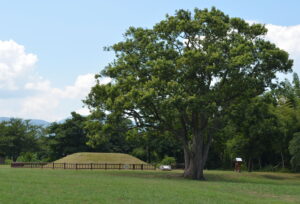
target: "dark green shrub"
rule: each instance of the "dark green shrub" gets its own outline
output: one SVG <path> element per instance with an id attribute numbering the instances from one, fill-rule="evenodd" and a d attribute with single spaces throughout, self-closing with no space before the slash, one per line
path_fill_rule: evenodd
<path id="1" fill-rule="evenodd" d="M 293 168 L 294 171 L 300 171 L 300 132 L 296 133 L 295 132 L 293 139 L 290 141 L 289 146 L 289 151 L 292 157 L 291 160 L 291 164 Z"/>
<path id="2" fill-rule="evenodd" d="M 176 163 L 176 159 L 173 157 L 171 157 L 165 156 L 163 160 L 161 162 L 162 165 L 175 165 Z"/>
<path id="3" fill-rule="evenodd" d="M 21 153 L 21 155 L 17 158 L 17 162 L 39 162 L 38 158 L 36 153 L 28 152 L 23 152 L 25 153 Z"/>

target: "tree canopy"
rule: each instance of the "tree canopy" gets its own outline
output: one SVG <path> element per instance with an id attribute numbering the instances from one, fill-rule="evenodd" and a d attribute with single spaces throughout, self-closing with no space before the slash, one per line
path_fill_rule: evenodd
<path id="1" fill-rule="evenodd" d="M 15 162 L 22 152 L 33 152 L 38 150 L 37 140 L 41 134 L 41 127 L 33 125 L 31 125 L 29 121 L 15 118 L 12 118 L 8 121 L 4 121 L 0 123 L 0 154 L 6 156 Z"/>

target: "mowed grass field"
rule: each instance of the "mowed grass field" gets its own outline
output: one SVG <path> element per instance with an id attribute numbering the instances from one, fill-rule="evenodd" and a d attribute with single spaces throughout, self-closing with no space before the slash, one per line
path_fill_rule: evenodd
<path id="1" fill-rule="evenodd" d="M 280 204 L 287 203 L 300 203 L 300 174 L 276 173 L 246 173 L 248 172 L 237 173 L 226 171 L 205 171 L 207 181 L 201 181 L 187 180 L 182 178 L 182 171 L 173 171 L 169 172 L 153 171 L 106 170 L 87 170 L 31 169 L 13 169 L 7 166 L 0 166 L 0 203 L 6 204 L 13 203 L 47 203 L 51 204 L 60 203 L 105 203 L 109 204 L 116 203 L 206 203 L 213 203 L 217 204 L 226 203 L 276 203 Z"/>

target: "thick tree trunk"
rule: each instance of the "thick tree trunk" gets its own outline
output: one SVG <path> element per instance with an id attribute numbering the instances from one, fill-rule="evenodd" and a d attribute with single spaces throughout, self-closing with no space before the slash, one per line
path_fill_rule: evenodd
<path id="1" fill-rule="evenodd" d="M 192 179 L 201 180 L 205 180 L 203 172 L 204 168 L 207 158 L 210 145 L 212 138 L 212 134 L 207 135 L 207 131 L 208 117 L 202 116 L 198 113 L 192 113 L 192 122 L 190 123 L 192 126 L 191 131 L 192 129 L 192 140 L 187 139 L 189 137 L 184 118 L 183 116 L 182 123 L 184 128 L 182 138 L 183 138 L 184 148 L 185 166 L 184 177 Z"/>
<path id="2" fill-rule="evenodd" d="M 205 180 L 204 173 L 203 175 L 204 166 L 204 162 L 203 158 L 200 157 L 202 156 L 193 156 L 189 158 L 189 162 L 187 167 L 185 169 L 184 173 L 184 177 L 194 179 L 201 180 Z"/>
<path id="3" fill-rule="evenodd" d="M 185 171 L 189 168 L 190 162 L 190 157 L 189 153 L 188 148 L 184 148 L 184 162 L 185 164 L 184 168 L 185 166 Z"/>
<path id="4" fill-rule="evenodd" d="M 210 143 L 204 145 L 203 143 L 203 139 L 200 138 L 199 140 L 194 140 L 194 142 L 190 150 L 186 146 L 184 149 L 185 162 L 185 166 L 184 177 L 199 180 L 205 180 L 205 178 L 203 172 L 207 157 Z"/>

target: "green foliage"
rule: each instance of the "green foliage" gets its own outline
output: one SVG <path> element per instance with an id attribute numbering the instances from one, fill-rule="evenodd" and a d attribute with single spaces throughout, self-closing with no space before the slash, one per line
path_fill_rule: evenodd
<path id="1" fill-rule="evenodd" d="M 86 120 L 86 118 L 72 111 L 72 118 L 67 120 L 63 123 L 59 124 L 57 123 L 53 123 L 48 127 L 47 131 L 48 137 L 43 139 L 48 142 L 48 147 L 47 147 L 50 160 L 52 161 L 67 155 L 78 152 L 84 152 L 89 151 L 89 147 L 86 144 L 87 140 L 86 133 L 84 127 L 84 123 Z"/>
<path id="2" fill-rule="evenodd" d="M 134 156 L 144 160 L 146 157 L 147 159 L 147 153 L 144 148 L 140 147 L 133 149 L 132 153 L 130 153 Z"/>
<path id="3" fill-rule="evenodd" d="M 131 144 L 134 148 L 131 154 L 132 154 L 145 161 L 153 163 L 157 163 L 166 155 L 176 156 L 178 158 L 182 161 L 183 156 L 181 147 L 179 142 L 177 141 L 170 135 L 165 132 L 158 134 L 158 132 L 150 129 L 147 129 L 143 131 L 136 131 L 136 129 L 129 132 L 131 133 L 127 137 L 127 142 Z"/>
<path id="4" fill-rule="evenodd" d="M 226 142 L 226 151 L 229 155 L 232 162 L 234 158 L 239 157 L 245 158 L 245 148 L 248 144 L 249 142 L 249 138 L 242 136 L 244 135 L 238 134 L 234 136 Z"/>
<path id="5" fill-rule="evenodd" d="M 18 158 L 17 157 L 17 162 L 40 162 L 40 160 L 38 158 L 37 153 L 27 152 L 22 152 Z"/>
<path id="6" fill-rule="evenodd" d="M 9 164 L 10 165 L 13 161 L 14 160 L 8 159 L 6 158 L 4 162 L 4 164 Z"/>
<path id="7" fill-rule="evenodd" d="M 0 122 L 0 152 L 8 158 L 11 158 L 14 162 L 22 152 L 33 152 L 38 150 L 37 141 L 41 134 L 41 127 L 32 125 L 27 121 L 12 118 L 8 121 Z"/>
<path id="8" fill-rule="evenodd" d="M 300 133 L 298 132 L 299 133 L 295 133 L 293 139 L 290 141 L 289 146 L 289 151 L 292 156 L 291 161 L 292 166 L 295 171 L 300 171 Z"/>
<path id="9" fill-rule="evenodd" d="M 231 139 L 227 141 L 227 150 L 232 154 L 231 158 L 238 157 L 242 157 L 248 161 L 250 166 L 254 159 L 261 159 L 262 154 L 268 149 L 272 151 L 277 151 L 276 149 L 272 149 L 272 144 L 276 144 L 276 139 L 282 135 L 280 127 L 280 123 L 277 117 L 274 113 L 273 108 L 269 101 L 268 95 L 264 95 L 266 96 L 261 96 L 248 101 L 246 103 L 242 103 L 235 105 L 231 111 L 230 119 L 236 130 L 236 134 Z M 248 168 L 251 172 L 252 166 Z"/>
<path id="10" fill-rule="evenodd" d="M 125 118 L 120 115 L 112 113 L 106 114 L 103 112 L 97 111 L 90 115 L 87 119 L 84 124 L 84 128 L 86 132 L 87 141 L 87 145 L 95 150 L 102 152 L 121 152 L 128 153 L 132 148 L 130 144 L 125 140 L 130 132 L 127 132 L 131 129 L 132 123 L 130 120 Z"/>
<path id="11" fill-rule="evenodd" d="M 176 163 L 176 159 L 174 157 L 170 157 L 166 156 L 164 158 L 160 163 L 164 165 L 175 165 Z"/>

